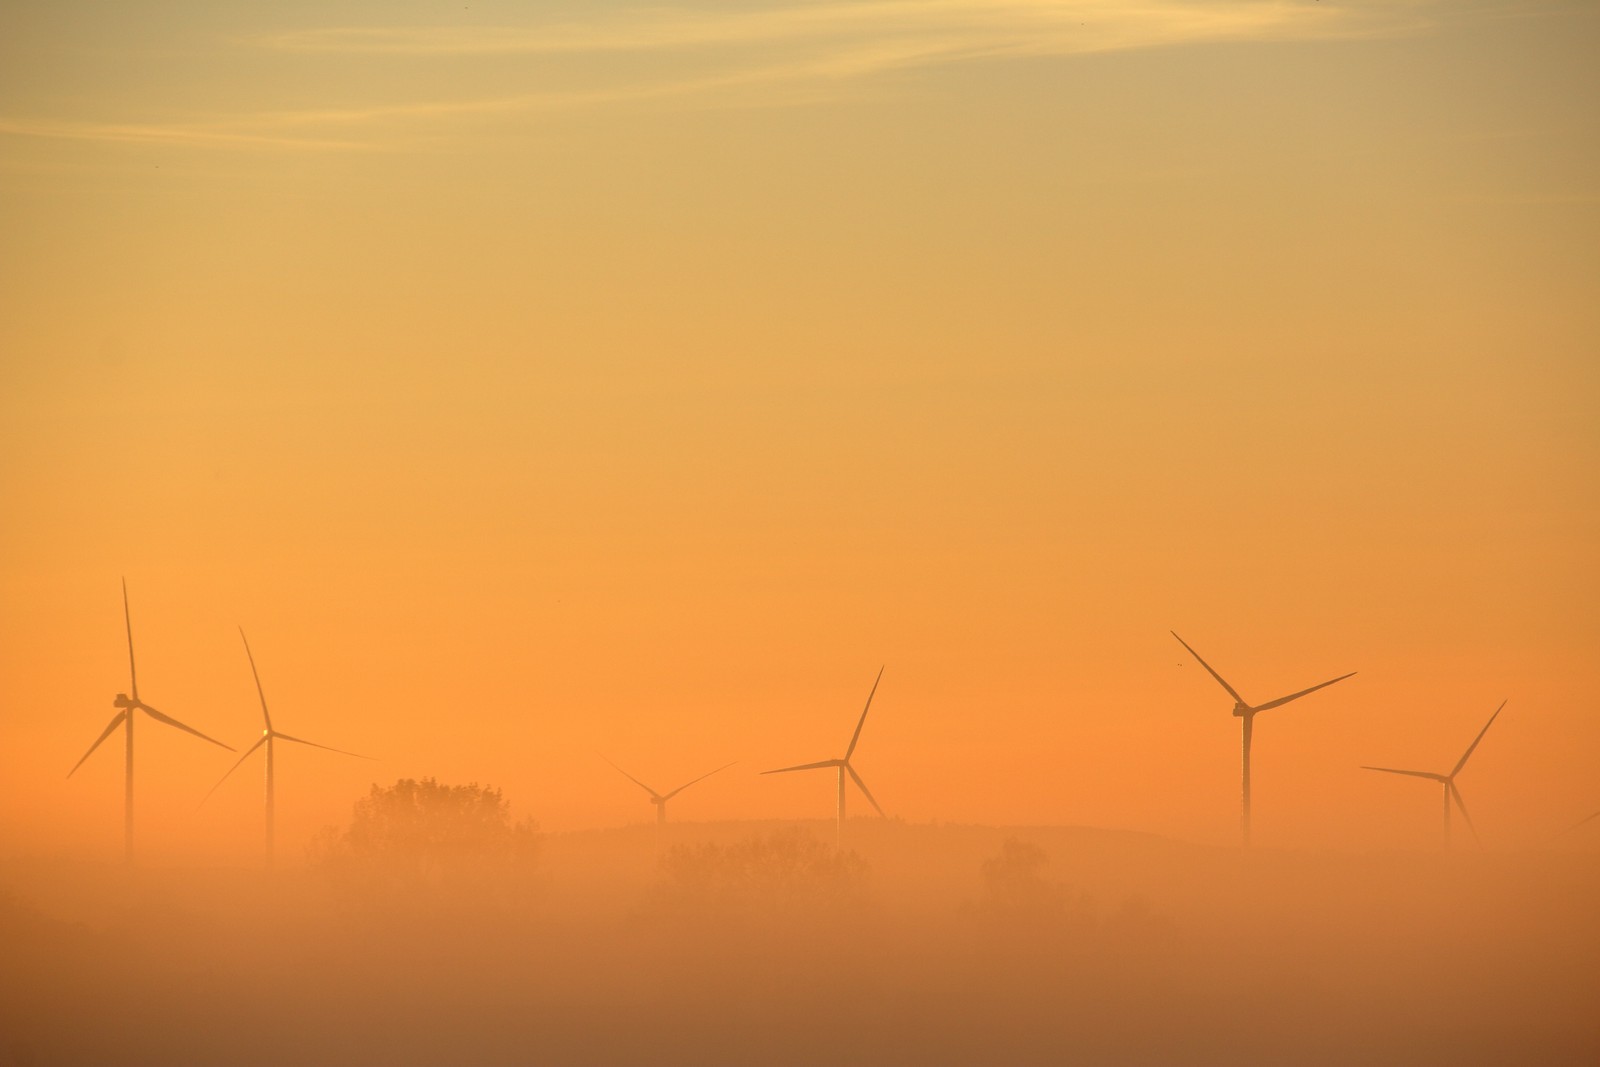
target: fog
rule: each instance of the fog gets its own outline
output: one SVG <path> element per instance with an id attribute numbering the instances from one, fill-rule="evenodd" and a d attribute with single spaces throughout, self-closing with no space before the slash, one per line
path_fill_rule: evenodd
<path id="1" fill-rule="evenodd" d="M 124 866 L 59 858 L 8 858 L 1 869 L 0 1063 L 422 1063 L 695 1064 L 716 1063 L 1594 1063 L 1600 1055 L 1600 861 L 1589 825 L 1542 851 L 1308 852 L 1199 846 L 1157 836 L 1077 827 L 1000 827 L 851 819 L 836 849 L 833 822 L 676 823 L 557 834 L 511 820 L 501 795 L 485 789 L 443 815 L 421 803 L 399 816 L 376 786 L 348 824 L 324 832 L 301 862 L 258 868 Z"/>

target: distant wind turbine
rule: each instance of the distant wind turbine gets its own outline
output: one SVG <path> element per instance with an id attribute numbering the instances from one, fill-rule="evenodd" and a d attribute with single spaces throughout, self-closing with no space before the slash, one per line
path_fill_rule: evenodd
<path id="1" fill-rule="evenodd" d="M 373 758 L 301 739 L 276 730 L 273 726 L 256 666 L 244 632 L 240 626 L 240 633 L 252 671 L 264 719 L 262 735 L 218 781 L 206 795 L 202 803 L 246 760 L 258 749 L 265 746 L 265 862 L 268 867 L 273 866 L 275 855 L 275 762 L 274 741 L 280 739 L 363 759 Z"/>
<path id="2" fill-rule="evenodd" d="M 139 697 L 126 582 L 123 578 L 122 585 L 125 619 L 130 665 L 130 693 L 117 693 L 113 704 L 119 710 L 101 734 L 69 772 L 68 779 L 119 726 L 125 728 L 125 860 L 132 864 L 134 855 L 134 711 L 141 711 L 157 721 L 187 732 L 230 751 L 236 751 L 231 747 L 206 735 L 142 702 Z"/>
<path id="3" fill-rule="evenodd" d="M 656 821 L 658 829 L 666 824 L 666 803 L 674 796 L 691 786 L 733 765 L 736 761 L 726 764 L 683 784 L 664 794 L 659 793 L 624 770 L 602 754 L 601 758 L 619 772 L 646 791 L 656 809 Z"/>
<path id="4" fill-rule="evenodd" d="M 1464 767 L 1478 745 L 1507 702 L 1502 702 L 1451 771 L 1447 774 L 1362 765 L 1364 769 L 1424 778 L 1441 784 L 1443 788 L 1443 830 L 1445 845 L 1449 845 L 1451 834 L 1451 815 L 1452 799 L 1471 830 L 1475 840 L 1479 840 L 1477 832 L 1454 780 Z"/>
<path id="5" fill-rule="evenodd" d="M 858 743 L 868 711 L 883 671 L 882 666 L 869 694 L 863 711 L 845 754 L 842 758 L 776 769 L 760 773 L 770 774 L 828 768 L 837 768 L 837 798 L 836 843 L 842 843 L 843 828 L 846 815 L 846 774 L 856 784 L 881 817 L 885 814 L 851 763 L 851 757 Z"/>
<path id="6" fill-rule="evenodd" d="M 1176 633 L 1171 633 L 1230 695 L 1236 701 L 1232 714 L 1242 719 L 1242 804 L 1241 827 L 1244 845 L 1249 845 L 1251 840 L 1251 750 L 1254 716 L 1263 711 L 1278 707 L 1352 676 L 1354 671 L 1311 687 L 1259 705 L 1249 705 L 1232 686 L 1228 683 Z"/>

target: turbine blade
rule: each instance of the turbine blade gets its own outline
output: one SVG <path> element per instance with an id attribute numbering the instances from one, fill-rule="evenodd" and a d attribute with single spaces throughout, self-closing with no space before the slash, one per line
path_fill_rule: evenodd
<path id="1" fill-rule="evenodd" d="M 125 577 L 122 577 L 122 588 L 125 616 L 125 625 L 130 663 L 130 695 L 134 701 L 137 701 L 137 681 L 133 642 L 131 632 L 131 618 L 126 581 Z"/>
<path id="2" fill-rule="evenodd" d="M 1238 693 L 1197 653 L 1173 631 L 1169 631 L 1232 697 L 1240 704 L 1248 705 Z"/>
<path id="3" fill-rule="evenodd" d="M 1356 672 L 1349 673 L 1300 691 L 1271 701 L 1252 709 L 1257 712 L 1277 707 L 1288 703 L 1294 700 L 1353 676 Z"/>
<path id="4" fill-rule="evenodd" d="M 659 800 L 664 799 L 655 791 L 608 759 L 608 758 L 601 754 L 601 758 L 619 772 L 646 791 L 651 797 Z"/>
<path id="5" fill-rule="evenodd" d="M 1561 832 L 1561 835 L 1574 831 L 1600 816 L 1600 811 L 1597 811 L 1571 825 Z"/>
<path id="6" fill-rule="evenodd" d="M 738 761 L 733 761 L 676 788 L 661 798 L 664 802 L 690 786 L 734 765 Z"/>
<path id="7" fill-rule="evenodd" d="M 225 744 L 145 704 L 141 703 L 136 705 L 156 720 L 190 733 L 207 741 L 231 751 L 237 751 L 233 747 Z"/>
<path id="8" fill-rule="evenodd" d="M 75 772 L 100 745 L 122 724 L 128 713 L 124 710 L 117 713 L 96 740 L 69 772 L 67 777 L 70 778 Z"/>
<path id="9" fill-rule="evenodd" d="M 856 748 L 872 700 L 881 678 L 884 668 L 880 665 L 880 670 L 867 699 L 864 709 L 846 752 L 844 759 L 848 760 Z"/>
<path id="10" fill-rule="evenodd" d="M 1436 773 L 1363 765 L 1361 769 L 1367 769 L 1384 772 L 1419 777 L 1435 781 L 1443 782 L 1447 781 L 1447 777 Z"/>
<path id="11" fill-rule="evenodd" d="M 768 774 L 826 768 L 839 766 L 842 761 L 838 760 L 827 760 L 814 763 L 787 767 L 761 772 L 761 774 Z"/>
<path id="12" fill-rule="evenodd" d="M 1481 847 L 1481 841 L 1472 819 L 1465 805 L 1459 790 L 1451 780 L 1446 785 L 1461 814 L 1465 819 L 1473 835 L 1475 842 Z"/>
<path id="13" fill-rule="evenodd" d="M 881 817 L 886 817 L 885 813 L 873 796 L 862 779 L 850 764 L 845 762 L 844 766 L 849 775 Z"/>
<path id="14" fill-rule="evenodd" d="M 1452 777 L 1462 769 L 1498 715 L 1507 702 L 1503 700 L 1486 724 L 1460 759 L 1451 773 Z"/>
<path id="15" fill-rule="evenodd" d="M 269 732 L 273 729 L 262 686 L 248 641 L 240 625 L 239 630 L 246 650 L 264 717 L 266 727 Z"/>
<path id="16" fill-rule="evenodd" d="M 203 805 L 216 790 L 247 759 L 268 740 L 267 735 L 263 735 L 255 744 L 249 747 L 239 759 L 211 788 L 197 805 L 197 808 Z"/>
<path id="17" fill-rule="evenodd" d="M 295 737 L 281 732 L 273 731 L 272 736 L 281 739 L 314 747 L 357 758 L 361 758 L 375 761 L 376 758 L 335 748 Z"/>

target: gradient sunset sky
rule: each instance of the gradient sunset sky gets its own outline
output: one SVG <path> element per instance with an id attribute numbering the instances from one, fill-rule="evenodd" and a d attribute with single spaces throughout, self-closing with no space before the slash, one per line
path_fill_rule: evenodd
<path id="1" fill-rule="evenodd" d="M 753 772 L 841 755 L 876 670 L 888 665 L 855 761 L 886 810 L 912 821 L 1076 823 L 1236 841 L 1238 730 L 1228 699 L 1167 633 L 1174 628 L 1252 701 L 1355 670 L 1358 676 L 1256 722 L 1256 837 L 1261 844 L 1424 847 L 1438 830 L 1437 790 L 1359 764 L 1448 770 L 1500 700 L 1510 701 L 1460 782 L 1487 843 L 1532 845 L 1600 806 L 1600 15 L 1593 3 L 1016 0 L 874 0 L 810 4 L 14 3 L 0 10 L 0 849 L 120 856 L 121 746 L 113 741 L 66 781 L 127 684 L 119 579 L 129 580 L 142 695 L 153 705 L 242 749 L 260 729 L 238 625 L 245 627 L 281 730 L 381 758 L 373 765 L 307 749 L 280 752 L 280 826 L 287 856 L 376 781 L 419 775 L 493 783 L 550 831 L 651 819 L 649 805 L 596 751 L 661 789 L 740 760 L 673 804 L 679 820 L 831 815 L 827 777 Z M 248 860 L 259 846 L 259 768 L 194 807 L 230 757 L 174 730 L 140 724 L 140 829 L 152 851 Z"/>

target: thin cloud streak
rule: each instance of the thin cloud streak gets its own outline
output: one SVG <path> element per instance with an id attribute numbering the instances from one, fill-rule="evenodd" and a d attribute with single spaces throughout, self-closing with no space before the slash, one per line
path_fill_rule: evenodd
<path id="1" fill-rule="evenodd" d="M 263 133 L 237 132 L 200 125 L 168 124 L 131 124 L 0 118 L 0 135 L 48 139 L 125 143 L 167 144 L 244 149 L 348 150 L 370 148 L 370 144 L 357 141 L 287 137 Z"/>
<path id="2" fill-rule="evenodd" d="M 1157 3 L 1131 6 L 1110 0 L 1012 0 L 989 4 L 965 0 L 919 0 L 831 5 L 717 16 L 691 13 L 648 12 L 649 26 L 607 20 L 587 25 L 568 23 L 546 28 L 340 28 L 301 31 L 262 39 L 269 46 L 316 52 L 360 52 L 402 56 L 421 56 L 691 49 L 702 46 L 808 42 L 813 54 L 699 77 L 609 88 L 542 92 L 494 98 L 279 113 L 268 118 L 286 124 L 315 124 L 538 110 L 686 96 L 771 84 L 838 83 L 903 69 L 988 59 L 1060 56 L 1233 39 L 1312 38 L 1365 35 L 1375 30 L 1335 5 L 1309 7 L 1301 0 L 1237 0 L 1230 4 Z M 1006 15 L 1033 15 L 1007 22 Z"/>
<path id="3" fill-rule="evenodd" d="M 347 150 L 381 150 L 394 147 L 377 141 L 288 136 L 266 132 L 238 132 L 242 129 L 264 130 L 325 125 L 355 126 L 442 118 L 559 111 L 612 104 L 713 93 L 719 90 L 824 76 L 826 72 L 819 64 L 795 64 L 709 77 L 604 89 L 556 91 L 457 101 L 436 101 L 348 108 L 258 113 L 237 118 L 232 131 L 213 121 L 191 124 L 131 124 L 0 118 L 0 135 L 62 140 L 181 145 L 218 148 L 332 151 Z"/>
<path id="4" fill-rule="evenodd" d="M 520 94 L 254 113 L 177 123 L 133 124 L 0 117 L 0 135 L 124 143 L 155 143 L 242 150 L 313 151 L 400 148 L 393 124 L 420 125 L 481 116 L 529 114 L 672 99 L 696 101 L 700 106 L 760 106 L 839 99 L 877 76 L 905 70 L 983 61 L 1075 55 L 1231 41 L 1334 39 L 1407 31 L 1414 4 L 1371 9 L 1302 0 L 1152 0 L 1146 3 L 1090 0 L 866 0 L 728 14 L 658 9 L 540 27 L 491 28 L 359 27 L 309 29 L 253 39 L 254 46 L 305 53 L 407 57 L 479 56 L 488 54 L 677 53 L 682 67 L 699 73 L 662 76 L 626 84 L 556 88 Z M 295 129 L 332 126 L 377 127 L 354 140 L 288 135 Z"/>
<path id="5" fill-rule="evenodd" d="M 292 124 L 540 109 L 687 96 L 785 83 L 839 92 L 841 84 L 899 70 L 976 61 L 1075 55 L 1222 41 L 1328 39 L 1398 32 L 1414 27 L 1402 17 L 1412 6 L 1402 2 L 1371 11 L 1301 0 L 1161 0 L 1140 4 L 1106 0 L 869 0 L 865 2 L 785 8 L 730 14 L 661 10 L 638 12 L 625 21 L 613 15 L 587 23 L 566 22 L 543 27 L 349 27 L 306 30 L 259 39 L 261 45 L 304 52 L 355 53 L 407 57 L 626 52 L 689 52 L 720 48 L 769 46 L 777 55 L 763 63 L 697 77 L 630 86 L 550 92 L 482 100 L 444 101 L 279 115 L 278 120 Z"/>
<path id="6" fill-rule="evenodd" d="M 330 27 L 287 32 L 257 39 L 262 45 L 291 51 L 426 56 L 679 50 L 937 34 L 1008 42 L 1011 51 L 1076 52 L 1240 38 L 1329 36 L 1357 32 L 1365 14 L 1352 7 L 1296 0 L 1155 0 L 1145 3 L 1123 3 L 1116 0 L 869 0 L 859 3 L 840 3 L 717 14 L 689 10 L 651 9 L 585 21 L 509 27 Z M 1387 23 L 1405 4 L 1382 9 Z"/>

